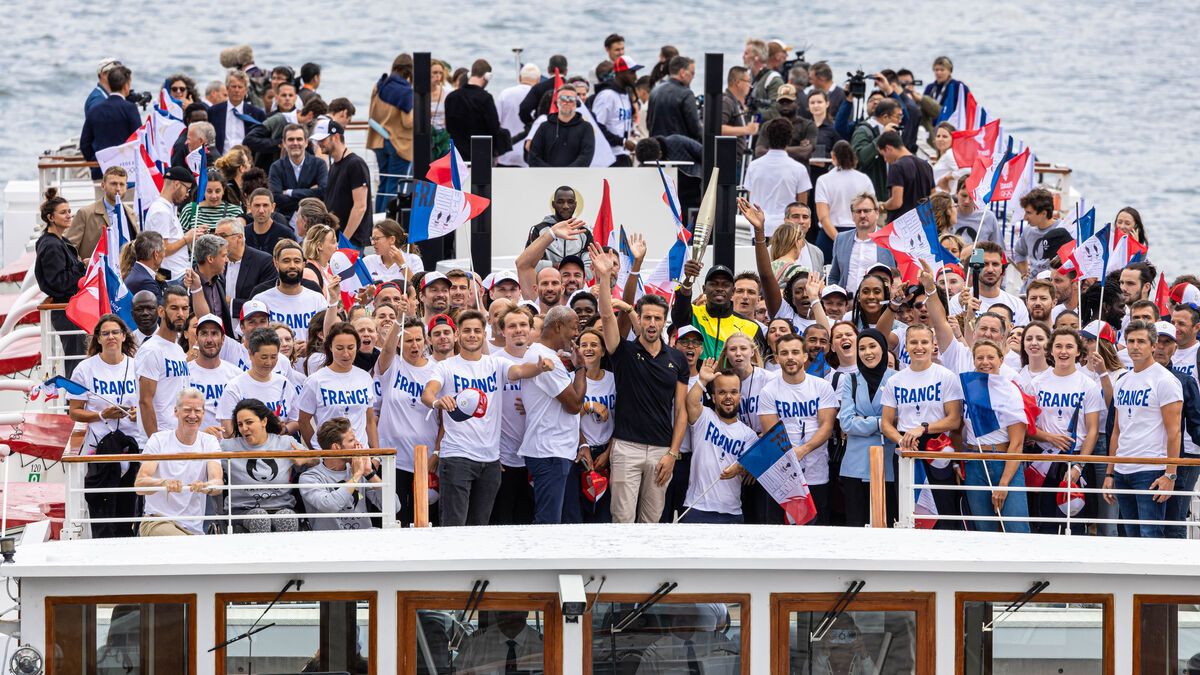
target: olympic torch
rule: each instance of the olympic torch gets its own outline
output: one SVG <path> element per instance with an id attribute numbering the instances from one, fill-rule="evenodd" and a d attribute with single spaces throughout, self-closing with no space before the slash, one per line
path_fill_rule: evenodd
<path id="1" fill-rule="evenodd" d="M 714 167 L 706 190 L 701 201 L 692 237 L 691 260 L 700 261 L 707 251 L 716 215 L 716 192 L 719 169 Z M 694 276 L 687 276 L 683 285 L 690 288 L 694 281 Z"/>

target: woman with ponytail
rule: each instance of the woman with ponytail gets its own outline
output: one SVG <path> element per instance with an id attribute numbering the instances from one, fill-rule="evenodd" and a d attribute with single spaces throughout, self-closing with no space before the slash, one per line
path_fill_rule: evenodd
<path id="1" fill-rule="evenodd" d="M 44 231 L 36 242 L 34 272 L 39 287 L 50 303 L 67 303 L 78 291 L 79 282 L 86 272 L 86 266 L 80 258 L 77 249 L 63 237 L 72 220 L 70 204 L 52 187 L 45 192 L 45 199 L 40 208 L 40 217 L 44 225 Z M 82 356 L 84 352 L 84 340 L 82 335 L 61 336 L 64 353 L 68 356 Z M 67 318 L 64 310 L 56 310 L 51 313 L 51 323 L 57 331 L 78 331 L 79 327 Z M 68 359 L 64 363 L 67 377 L 71 376 L 78 359 Z"/>

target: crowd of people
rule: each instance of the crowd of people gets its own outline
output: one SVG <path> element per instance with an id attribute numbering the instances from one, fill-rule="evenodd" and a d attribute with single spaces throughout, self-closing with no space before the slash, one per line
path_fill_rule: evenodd
<path id="1" fill-rule="evenodd" d="M 370 527 L 390 508 L 405 525 L 413 520 L 414 448 L 428 447 L 435 526 L 616 522 L 786 523 L 785 511 L 737 462 L 774 425 L 783 423 L 816 505 L 816 524 L 866 525 L 871 480 L 886 480 L 888 523 L 897 520 L 896 449 L 1047 454 L 1047 462 L 921 460 L 930 487 L 969 486 L 969 491 L 932 490 L 940 528 L 1183 537 L 1189 511 L 1191 496 L 1109 493 L 1070 499 L 1006 489 L 1034 485 L 1191 492 L 1199 470 L 1193 466 L 1053 462 L 1051 455 L 1200 458 L 1200 390 L 1197 378 L 1200 278 L 1180 276 L 1165 303 L 1150 296 L 1159 274 L 1149 261 L 1132 262 L 1101 280 L 1082 277 L 1055 254 L 1078 227 L 1049 189 L 1038 187 L 1020 197 L 1020 234 L 1009 243 L 992 209 L 975 203 L 948 146 L 953 127 L 936 121 L 942 99 L 955 83 L 951 60 L 939 56 L 923 94 L 910 69 L 880 70 L 865 102 L 834 82 L 830 65 L 787 62 L 789 46 L 755 39 L 745 44 L 744 65 L 728 69 L 721 133 L 739 136 L 740 212 L 752 226 L 754 271 L 689 261 L 670 298 L 638 291 L 647 245 L 635 231 L 625 256 L 597 241 L 578 215 L 579 191 L 566 184 L 551 194 L 552 213 L 532 228 L 515 268 L 481 276 L 469 270 L 429 271 L 398 220 L 381 218 L 412 160 L 413 59 L 401 53 L 371 91 L 369 146 L 377 156 L 379 185 L 344 140 L 356 108 L 346 99 L 322 100 L 319 65 L 263 71 L 244 50 L 228 57 L 236 65 L 200 97 L 190 77 L 169 77 L 166 87 L 184 102 L 187 129 L 176 144 L 180 158 L 203 144 L 218 158 L 201 195 L 185 162 L 165 169 L 161 196 L 141 219 L 122 203 L 128 177 L 119 166 L 98 175 L 101 198 L 76 212 L 53 188 L 46 194 L 34 273 L 52 303 L 74 296 L 92 251 L 109 226 L 127 227 L 132 241 L 120 254 L 134 325 L 103 315 L 85 340 L 63 337 L 70 376 L 90 391 L 71 398 L 70 417 L 88 425 L 85 453 L 396 449 L 396 495 L 382 493 L 379 462 L 365 457 L 220 462 L 146 461 L 89 475 L 92 486 L 135 486 L 144 493 L 87 494 L 92 517 L 148 517 L 139 524 L 93 524 L 94 536 L 201 534 L 212 529 L 201 517 L 226 508 L 246 517 L 236 529 L 255 532 Z M 599 148 L 612 155 L 603 166 L 700 157 L 699 109 L 691 89 L 696 63 L 667 46 L 647 76 L 616 34 L 605 40 L 606 58 L 586 75 L 570 75 L 565 56 L 551 56 L 546 73 L 527 63 L 519 84 L 491 98 L 486 60 L 458 70 L 433 60 L 434 153 L 454 144 L 469 160 L 470 135 L 493 134 L 497 164 L 512 166 L 593 166 Z M 944 247 L 959 259 L 904 281 L 892 254 L 870 237 L 881 226 L 928 200 Z M 85 156 L 129 136 L 131 71 L 107 58 L 89 102 L 83 137 Z M 983 372 L 1007 383 L 991 395 L 1036 401 L 1036 414 L 977 434 L 959 374 Z M 360 251 L 374 283 L 345 294 L 333 265 L 341 236 Z M 1146 244 L 1139 212 L 1128 206 L 1115 214 L 1114 229 Z M 884 446 L 886 477 L 871 476 L 868 448 Z M 1067 525 L 1070 516 L 1144 521 L 1140 524 Z M 62 312 L 55 312 L 56 329 L 75 328 Z M 828 171 L 810 160 L 828 156 Z"/>

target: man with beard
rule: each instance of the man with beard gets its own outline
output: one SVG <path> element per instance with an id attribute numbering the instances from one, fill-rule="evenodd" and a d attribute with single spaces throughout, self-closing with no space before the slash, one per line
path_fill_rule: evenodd
<path id="1" fill-rule="evenodd" d="M 132 302 L 132 314 L 137 328 L 131 332 L 131 336 L 139 346 L 155 334 L 158 323 L 158 310 L 159 302 L 153 291 L 143 290 L 134 294 Z"/>
<path id="2" fill-rule="evenodd" d="M 501 418 L 500 451 L 501 475 L 500 486 L 489 522 L 494 525 L 531 524 L 534 518 L 534 492 L 529 480 L 525 459 L 518 454 L 525 434 L 527 419 L 521 393 L 523 381 L 519 380 L 505 383 L 504 407 Z M 508 306 L 500 313 L 497 323 L 504 342 L 503 348 L 492 352 L 496 357 L 513 364 L 525 362 L 532 322 L 532 312 L 526 307 L 519 307 L 502 298 L 494 303 Z"/>
<path id="3" fill-rule="evenodd" d="M 734 288 L 734 275 L 730 269 L 722 265 L 715 265 L 706 273 L 703 289 L 706 303 L 701 306 L 691 304 L 692 288 L 690 282 L 679 286 L 671 313 L 672 323 L 677 326 L 692 325 L 699 329 L 704 338 L 703 358 L 714 358 L 720 353 L 726 338 L 734 333 L 741 332 L 751 337 L 758 345 L 761 353 L 766 351 L 765 333 L 753 318 L 753 311 L 745 318 L 735 314 L 732 299 Z M 691 278 L 698 277 L 703 267 L 702 262 L 690 259 L 684 263 L 684 277 Z M 641 264 L 635 259 L 635 270 Z"/>
<path id="4" fill-rule="evenodd" d="M 792 448 L 803 469 L 817 512 L 814 524 L 827 524 L 829 512 L 829 457 L 827 443 L 833 431 L 838 407 L 837 397 L 828 381 L 805 373 L 806 357 L 804 341 L 793 335 L 783 335 L 776 342 L 776 359 L 780 367 L 780 375 L 764 386 L 759 396 L 759 412 L 761 428 L 769 429 L 782 420 L 785 425 Z"/>
<path id="5" fill-rule="evenodd" d="M 797 90 L 793 85 L 785 84 L 779 87 L 776 101 L 778 116 L 791 122 L 791 135 L 784 149 L 789 157 L 795 161 L 806 165 L 812 154 L 817 135 L 817 127 L 812 120 L 800 114 L 800 107 L 797 101 Z M 759 134 L 754 147 L 754 157 L 762 157 L 769 149 L 766 134 Z"/>
<path id="6" fill-rule="evenodd" d="M 255 289 L 253 299 L 260 301 L 269 308 L 271 321 L 285 324 L 294 332 L 296 340 L 307 340 L 309 322 L 316 313 L 328 307 L 339 308 L 341 303 L 328 303 L 322 294 L 301 285 L 305 263 L 303 249 L 293 240 L 281 240 L 276 246 L 274 252 L 274 262 L 278 275 L 278 282 L 272 287 L 265 288 L 261 285 Z"/>
<path id="7" fill-rule="evenodd" d="M 163 304 L 158 308 L 159 330 L 139 347 L 135 360 L 135 373 L 139 378 L 139 402 L 138 419 L 147 438 L 161 430 L 173 429 L 178 420 L 170 411 L 189 381 L 189 369 L 186 355 L 178 344 L 179 335 L 184 330 L 189 312 L 189 293 L 182 286 L 172 285 L 164 289 Z"/>
<path id="8" fill-rule="evenodd" d="M 539 271 L 536 276 L 537 302 L 541 314 L 563 303 L 563 289 L 561 273 L 552 267 L 547 267 Z M 525 298 L 531 300 L 534 298 Z"/>
<path id="9" fill-rule="evenodd" d="M 1031 321 L 1039 321 L 1049 324 L 1053 322 L 1054 296 L 1054 287 L 1052 283 L 1044 279 L 1036 279 L 1027 286 L 1025 303 Z"/>
<path id="10" fill-rule="evenodd" d="M 553 213 L 547 216 L 530 230 L 522 257 L 530 256 L 528 266 L 531 270 L 539 259 L 544 258 L 557 265 L 565 256 L 576 255 L 586 260 L 589 246 L 593 243 L 591 231 L 585 227 L 573 228 L 569 231 L 560 230 L 558 234 L 547 236 L 547 232 L 560 223 L 574 219 L 578 202 L 577 194 L 574 188 L 567 186 L 560 186 L 555 191 L 550 205 Z M 521 269 L 520 257 L 516 266 Z M 602 246 L 608 242 L 599 242 Z"/>
<path id="11" fill-rule="evenodd" d="M 661 522 L 666 523 L 673 522 L 675 514 L 685 512 L 684 502 L 688 492 L 691 467 L 692 436 L 689 428 L 684 434 L 680 447 L 680 457 L 674 464 L 672 477 L 666 491 Z M 700 356 L 703 349 L 703 335 L 693 326 L 683 326 L 676 332 L 673 346 L 683 354 L 689 370 L 688 391 L 699 381 Z"/>
<path id="12" fill-rule="evenodd" d="M 196 326 L 198 356 L 189 366 L 189 385 L 203 393 L 205 410 L 201 430 L 211 433 L 219 439 L 224 438 L 224 433 L 218 420 L 217 409 L 227 385 L 243 372 L 235 365 L 222 360 L 220 356 L 226 337 L 224 333 L 222 319 L 214 314 L 207 314 L 199 319 Z"/>
<path id="13" fill-rule="evenodd" d="M 430 344 L 430 351 L 432 359 L 436 362 L 441 362 L 455 355 L 457 347 L 457 327 L 451 318 L 446 314 L 438 314 L 430 319 L 427 328 Z"/>
<path id="14" fill-rule="evenodd" d="M 562 296 L 569 299 L 576 292 L 586 287 L 587 280 L 585 263 L 581 257 L 572 255 L 563 258 L 558 267 L 561 278 Z"/>
<path id="15" fill-rule="evenodd" d="M 1001 246 L 989 241 L 977 243 L 977 248 L 984 251 L 984 266 L 979 275 L 979 293 L 977 314 L 982 314 L 995 304 L 1003 304 L 1013 311 L 1014 325 L 1025 326 L 1030 320 L 1029 312 L 1021 300 L 1003 290 L 1002 286 L 1008 261 Z M 965 289 L 963 293 L 950 299 L 948 312 L 951 317 L 963 312 L 962 298 L 971 294 L 969 289 Z"/>
<path id="16" fill-rule="evenodd" d="M 1153 282 L 1158 276 L 1157 270 L 1149 262 L 1137 262 L 1129 265 L 1121 271 L 1119 285 L 1122 298 L 1128 306 L 1138 301 L 1148 299 Z"/>
<path id="17" fill-rule="evenodd" d="M 739 419 L 741 379 L 733 372 L 715 370 L 715 361 L 709 358 L 700 369 L 698 383 L 690 388 L 686 399 L 687 413 L 694 442 L 688 493 L 684 503 L 687 510 L 679 521 L 689 523 L 739 524 L 743 522 L 740 481 L 730 480 L 739 474 L 737 461 L 747 449 L 757 441 L 757 434 Z M 706 388 L 711 394 L 714 405 L 712 409 L 705 407 L 701 401 Z M 709 491 L 709 487 L 719 480 L 718 484 Z"/>
<path id="18" fill-rule="evenodd" d="M 281 342 L 277 333 L 266 325 L 265 318 L 252 303 L 247 303 L 247 311 L 254 311 L 255 321 L 263 320 L 259 327 L 246 330 L 245 358 L 248 369 L 229 379 L 217 408 L 216 418 L 224 427 L 228 436 L 233 437 L 235 426 L 235 409 L 240 400 L 255 399 L 263 403 L 277 416 L 285 434 L 293 433 L 298 429 L 297 386 L 288 376 L 296 372 L 286 365 L 287 357 L 280 358 Z M 246 317 L 243 326 L 250 322 L 250 317 Z"/>
<path id="19" fill-rule="evenodd" d="M 421 303 L 421 316 L 429 318 L 449 311 L 450 305 L 451 282 L 445 274 L 435 271 L 429 271 L 422 276 L 420 283 L 418 296 Z"/>
<path id="20" fill-rule="evenodd" d="M 471 289 L 471 277 L 469 272 L 461 269 L 453 269 L 446 273 L 446 277 L 450 284 L 448 300 L 449 308 L 458 310 L 474 308 L 475 303 Z"/>
<path id="21" fill-rule="evenodd" d="M 1056 304 L 1052 310 L 1051 315 L 1052 321 L 1056 321 L 1060 313 L 1070 310 L 1079 313 L 1079 293 L 1077 289 L 1077 271 L 1060 268 L 1052 274 L 1050 279 L 1053 287 Z"/>
<path id="22" fill-rule="evenodd" d="M 221 221 L 216 227 L 215 234 L 228 242 L 227 256 L 228 260 L 224 272 L 225 288 L 230 301 L 231 317 L 240 317 L 242 308 L 257 287 L 263 284 L 274 285 L 277 280 L 277 274 L 270 255 L 251 247 L 247 246 L 244 225 L 239 219 L 231 218 Z M 251 201 L 256 200 L 252 194 Z"/>
<path id="23" fill-rule="evenodd" d="M 808 367 L 813 368 L 813 373 L 818 377 L 825 377 L 833 368 L 826 363 L 826 357 L 830 344 L 829 329 L 823 325 L 814 323 L 806 328 L 803 332 L 799 334 L 802 338 Z"/>

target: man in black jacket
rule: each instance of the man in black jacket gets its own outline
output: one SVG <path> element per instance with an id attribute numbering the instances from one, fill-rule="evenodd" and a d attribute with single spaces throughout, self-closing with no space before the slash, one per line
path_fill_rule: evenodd
<path id="1" fill-rule="evenodd" d="M 528 160 L 530 167 L 589 167 L 594 153 L 595 133 L 593 127 L 577 111 L 579 99 L 574 87 L 565 85 L 556 91 L 557 116 L 551 116 L 538 129 L 531 143 Z"/>
<path id="2" fill-rule="evenodd" d="M 471 136 L 484 135 L 493 137 L 492 156 L 497 156 L 511 149 L 511 138 L 506 130 L 501 127 L 493 97 L 485 90 L 493 69 L 485 59 L 477 59 L 472 65 L 467 84 L 447 95 L 445 101 L 445 112 L 446 128 L 464 161 L 471 161 Z"/>
<path id="3" fill-rule="evenodd" d="M 671 58 L 668 67 L 669 78 L 651 91 L 647 111 L 647 123 L 649 134 L 653 136 L 685 135 L 697 141 L 701 141 L 702 133 L 697 100 L 690 87 L 695 75 L 695 61 L 682 55 Z"/>
<path id="4" fill-rule="evenodd" d="M 228 244 L 225 278 L 226 294 L 230 301 L 230 310 L 233 317 L 241 316 L 242 307 L 253 295 L 254 289 L 263 284 L 274 285 L 278 279 L 278 273 L 274 265 L 272 256 L 247 245 L 244 226 L 238 219 L 229 219 L 219 223 L 215 230 L 216 236 L 223 238 Z"/>
<path id="5" fill-rule="evenodd" d="M 106 100 L 96 105 L 87 112 L 79 143 L 82 154 L 89 161 L 96 161 L 96 151 L 122 144 L 141 126 L 141 120 L 137 105 L 126 99 L 131 87 L 131 72 L 126 66 L 117 66 L 108 72 L 108 82 L 111 93 Z M 99 168 L 92 168 L 91 173 L 94 181 L 102 177 Z"/>
<path id="6" fill-rule="evenodd" d="M 566 56 L 557 54 L 550 57 L 545 76 L 541 81 L 533 85 L 519 106 L 519 117 L 528 130 L 535 118 L 538 106 L 545 95 L 555 90 L 556 72 L 565 77 L 568 66 Z"/>
<path id="7" fill-rule="evenodd" d="M 283 131 L 282 138 L 286 154 L 271 165 L 269 173 L 269 184 L 278 212 L 289 220 L 295 212 L 301 200 L 307 197 L 324 198 L 328 175 L 328 167 L 327 163 L 306 152 L 308 145 L 307 135 L 303 126 L 296 124 L 288 124 Z"/>

